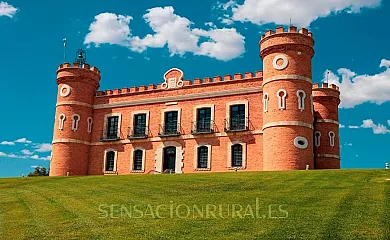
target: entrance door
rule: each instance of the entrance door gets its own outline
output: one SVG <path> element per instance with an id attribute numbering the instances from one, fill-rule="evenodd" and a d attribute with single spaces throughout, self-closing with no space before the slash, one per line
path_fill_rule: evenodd
<path id="1" fill-rule="evenodd" d="M 164 156 L 163 169 L 164 173 L 167 169 L 174 171 L 173 172 L 175 171 L 176 157 L 176 147 L 168 147 L 164 149 Z"/>

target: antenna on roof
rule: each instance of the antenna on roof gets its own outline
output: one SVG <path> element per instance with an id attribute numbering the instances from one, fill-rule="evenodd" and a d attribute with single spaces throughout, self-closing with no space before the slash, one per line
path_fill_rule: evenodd
<path id="1" fill-rule="evenodd" d="M 329 83 L 329 72 L 330 74 L 329 70 L 327 70 L 326 77 L 326 82 Z"/>
<path id="2" fill-rule="evenodd" d="M 292 22 L 291 13 L 290 16 L 290 28 L 292 26 Z"/>
<path id="3" fill-rule="evenodd" d="M 66 62 L 66 51 L 67 39 L 65 38 L 63 39 L 64 49 L 64 62 Z"/>

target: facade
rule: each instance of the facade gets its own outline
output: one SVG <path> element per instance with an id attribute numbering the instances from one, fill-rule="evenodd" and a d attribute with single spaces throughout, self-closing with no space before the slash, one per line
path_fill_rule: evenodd
<path id="1" fill-rule="evenodd" d="M 54 128 L 53 151 L 50 169 L 50 176 L 149 173 L 182 173 L 236 171 L 298 170 L 311 169 L 340 169 L 339 127 L 338 120 L 339 90 L 337 86 L 324 83 L 320 86 L 312 83 L 312 58 L 314 54 L 312 34 L 305 29 L 298 30 L 291 25 L 286 33 L 282 26 L 266 32 L 262 37 L 260 43 L 260 56 L 263 61 L 263 72 L 228 75 L 194 80 L 184 80 L 184 74 L 181 70 L 174 68 L 166 72 L 162 84 L 101 91 L 98 91 L 100 79 L 100 71 L 95 67 L 90 67 L 87 63 L 61 64 L 57 71 L 58 95 Z"/>

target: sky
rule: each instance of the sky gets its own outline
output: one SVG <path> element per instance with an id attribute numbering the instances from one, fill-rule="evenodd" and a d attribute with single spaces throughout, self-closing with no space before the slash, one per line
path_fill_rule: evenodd
<path id="1" fill-rule="evenodd" d="M 27 174 L 37 166 L 49 167 L 57 90 L 56 79 L 56 69 L 64 60 L 63 38 L 67 38 L 66 61 L 72 62 L 79 47 L 87 51 L 87 62 L 98 67 L 102 71 L 101 90 L 161 83 L 165 72 L 174 66 L 184 70 L 185 79 L 201 78 L 234 73 L 262 70 L 258 44 L 260 37 L 266 30 L 275 28 L 280 25 L 287 27 L 290 23 L 299 27 L 306 27 L 313 33 L 315 41 L 315 55 L 313 59 L 313 82 L 323 82 L 327 76 L 329 82 L 339 85 L 341 90 L 340 120 L 341 168 L 384 168 L 386 162 L 390 162 L 390 33 L 388 25 L 390 18 L 390 1 L 382 0 L 220 0 L 185 1 L 179 0 L 127 1 L 122 0 L 100 1 L 79 1 L 69 0 L 65 2 L 36 0 L 0 0 L 0 108 L 2 116 L 0 120 L 0 177 L 22 176 Z"/>

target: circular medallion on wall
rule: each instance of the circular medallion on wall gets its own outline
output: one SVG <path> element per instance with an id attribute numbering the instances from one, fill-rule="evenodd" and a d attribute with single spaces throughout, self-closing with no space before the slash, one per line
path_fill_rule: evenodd
<path id="1" fill-rule="evenodd" d="M 61 97 L 65 97 L 69 96 L 70 92 L 71 92 L 71 90 L 70 86 L 69 86 L 65 84 L 61 87 L 60 91 L 60 95 Z"/>
<path id="2" fill-rule="evenodd" d="M 288 60 L 286 56 L 281 54 L 276 56 L 275 56 L 273 60 L 273 67 L 277 70 L 282 70 L 286 68 L 288 64 Z M 280 59 L 282 62 L 279 66 L 278 62 Z"/>
<path id="3" fill-rule="evenodd" d="M 294 144 L 297 148 L 302 149 L 306 149 L 308 146 L 308 140 L 304 137 L 299 136 L 301 137 L 296 137 L 294 140 Z"/>

